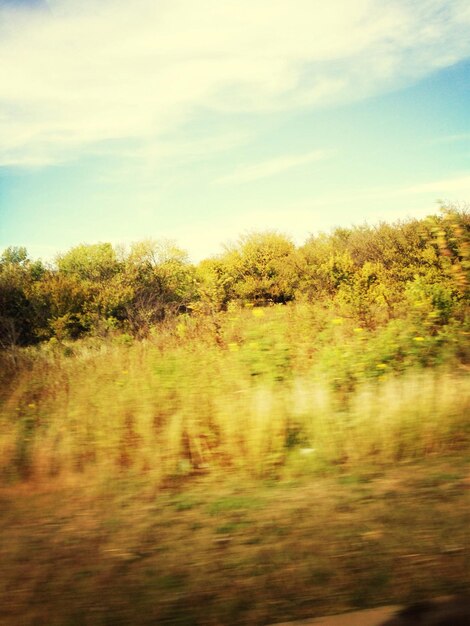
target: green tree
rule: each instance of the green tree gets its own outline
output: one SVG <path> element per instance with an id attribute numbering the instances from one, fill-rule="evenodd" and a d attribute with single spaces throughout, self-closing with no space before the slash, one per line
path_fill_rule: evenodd
<path id="1" fill-rule="evenodd" d="M 298 279 L 298 269 L 295 246 L 288 237 L 273 230 L 259 233 L 253 233 L 240 237 L 237 243 L 226 247 L 226 251 L 220 258 L 220 264 L 218 274 L 219 284 L 222 283 L 231 297 L 245 301 L 262 304 L 269 302 L 283 303 L 293 299 Z"/>
<path id="2" fill-rule="evenodd" d="M 50 271 L 34 287 L 34 298 L 39 315 L 40 321 L 38 332 L 42 338 L 47 339 L 53 336 L 60 340 L 71 338 L 75 339 L 89 330 L 91 326 L 91 320 L 87 312 L 87 306 L 92 299 L 93 294 L 90 290 L 90 284 L 85 281 L 81 281 L 78 276 L 63 274 Z"/>
<path id="3" fill-rule="evenodd" d="M 124 263 L 123 276 L 123 282 L 129 291 L 125 306 L 126 318 L 134 332 L 140 335 L 145 335 L 153 324 L 160 322 L 168 317 L 186 309 L 194 299 L 196 282 L 194 267 L 190 264 L 187 253 L 174 244 L 172 240 L 145 240 L 132 245 L 129 253 Z"/>
<path id="4" fill-rule="evenodd" d="M 64 254 L 58 255 L 56 259 L 57 266 L 60 273 L 75 276 L 82 280 L 95 281 L 101 281 L 109 279 L 119 271 L 119 265 L 114 248 L 110 243 L 98 243 L 96 244 L 82 244 L 75 247 Z"/>
<path id="5" fill-rule="evenodd" d="M 16 345 L 26 345 L 37 341 L 38 319 L 38 311 L 34 296 L 34 284 L 44 276 L 45 269 L 40 261 L 33 262 L 29 258 L 25 247 L 9 247 L 2 254 L 0 258 L 0 345 L 4 347 Z"/>

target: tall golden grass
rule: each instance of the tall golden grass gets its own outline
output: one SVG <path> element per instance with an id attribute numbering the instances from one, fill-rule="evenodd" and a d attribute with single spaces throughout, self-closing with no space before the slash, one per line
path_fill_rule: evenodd
<path id="1" fill-rule="evenodd" d="M 162 329 L 147 341 L 134 342 L 120 336 L 113 341 L 81 342 L 68 346 L 50 345 L 30 353 L 25 365 L 16 365 L 16 373 L 3 390 L 0 411 L 0 472 L 4 480 L 43 479 L 74 474 L 106 476 L 126 472 L 147 473 L 157 480 L 173 475 L 195 472 L 241 471 L 264 477 L 277 473 L 295 457 L 308 458 L 308 467 L 313 470 L 341 464 L 386 463 L 469 445 L 470 435 L 467 418 L 470 406 L 470 381 L 456 369 L 410 367 L 401 373 L 391 371 L 379 361 L 378 376 L 357 378 L 349 387 L 339 378 L 330 358 L 325 369 L 325 354 L 314 347 L 314 335 L 306 336 L 309 319 L 303 311 L 296 317 L 297 340 L 293 335 L 292 311 L 227 313 L 222 329 L 207 322 L 197 329 L 192 320 L 180 323 L 169 331 Z M 357 360 L 364 350 L 353 355 L 345 345 L 344 352 Z"/>

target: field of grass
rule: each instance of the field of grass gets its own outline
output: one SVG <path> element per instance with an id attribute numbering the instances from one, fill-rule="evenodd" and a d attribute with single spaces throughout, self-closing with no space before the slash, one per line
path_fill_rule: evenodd
<path id="1" fill-rule="evenodd" d="M 470 381 L 465 367 L 455 355 L 467 339 L 459 329 L 426 335 L 398 320 L 377 331 L 364 330 L 349 321 L 306 305 L 235 309 L 215 316 L 181 316 L 175 323 L 159 326 L 146 340 L 136 341 L 126 335 L 64 343 L 55 340 L 41 346 L 6 352 L 2 355 L 0 423 L 0 531 L 3 541 L 0 551 L 0 625 L 93 626 L 171 624 L 262 624 L 426 597 L 466 589 L 470 586 L 469 495 L 470 457 Z"/>
<path id="2" fill-rule="evenodd" d="M 0 533 L 2 537 L 0 579 L 1 625 L 99 626 L 177 624 L 194 625 L 267 624 L 392 603 L 399 603 L 466 590 L 470 584 L 470 549 L 468 532 L 470 473 L 470 455 L 430 456 L 425 462 L 399 463 L 393 467 L 347 472 L 338 469 L 314 478 L 305 473 L 274 480 L 239 480 L 233 475 L 216 478 L 205 475 L 156 487 L 147 477 L 122 478 L 86 488 L 79 482 L 41 489 L 30 487 L 1 489 Z"/>
<path id="3" fill-rule="evenodd" d="M 421 362 L 441 356 L 435 353 L 435 339 L 417 336 L 413 330 L 396 325 L 375 334 L 352 327 L 340 318 L 317 320 L 307 307 L 274 307 L 229 313 L 219 320 L 183 318 L 174 328 L 158 330 L 149 340 L 134 343 L 130 337 L 119 335 L 113 341 L 90 340 L 64 345 L 57 342 L 20 352 L 11 380 L 4 382 L 0 415 L 0 474 L 6 482 L 25 478 L 40 481 L 78 471 L 110 476 L 123 471 L 151 474 L 155 480 L 197 472 L 233 471 L 252 476 L 275 477 L 297 449 L 305 450 L 314 471 L 333 465 L 359 466 L 363 463 L 388 463 L 466 447 L 469 441 L 470 382 L 466 371 L 450 361 L 444 366 L 423 367 Z"/>

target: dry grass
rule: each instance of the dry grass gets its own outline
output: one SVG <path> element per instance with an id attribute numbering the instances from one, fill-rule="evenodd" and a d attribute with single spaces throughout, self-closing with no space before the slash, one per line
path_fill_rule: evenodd
<path id="1" fill-rule="evenodd" d="M 313 361 L 309 367 L 298 365 L 279 348 L 240 342 L 240 347 L 210 346 L 201 341 L 175 343 L 164 350 L 152 341 L 127 346 L 103 343 L 93 347 L 75 343 L 72 355 L 60 349 L 39 352 L 28 367 L 21 369 L 5 391 L 0 410 L 0 470 L 5 480 L 29 479 L 47 480 L 51 477 L 90 470 L 104 477 L 126 471 L 151 474 L 155 480 L 195 472 L 239 471 L 256 476 L 275 476 L 297 448 L 307 449 L 312 469 L 339 463 L 354 466 L 372 462 L 385 463 L 467 446 L 470 438 L 467 417 L 470 404 L 470 382 L 467 376 L 441 369 L 412 369 L 400 375 L 393 373 L 357 381 L 353 389 L 335 388 L 334 376 L 329 379 Z"/>
<path id="2" fill-rule="evenodd" d="M 387 603 L 397 603 L 457 591 L 469 586 L 468 503 L 470 382 L 465 371 L 405 327 L 368 335 L 334 318 L 317 320 L 307 307 L 285 307 L 255 311 L 230 311 L 220 319 L 184 319 L 172 328 L 162 327 L 147 341 L 134 342 L 128 337 L 48 345 L 3 356 L 0 392 L 0 532 L 4 541 L 0 548 L 0 626 L 117 626 L 262 624 Z M 442 366 L 424 367 L 431 357 L 443 362 Z"/>
<path id="3" fill-rule="evenodd" d="M 468 530 L 470 458 L 455 454 L 448 457 L 430 455 L 425 462 L 400 463 L 385 470 L 340 471 L 338 467 L 321 477 L 307 478 L 305 471 L 276 481 L 240 480 L 238 475 L 196 477 L 182 483 L 175 479 L 163 489 L 148 478 L 117 478 L 102 485 L 58 485 L 40 490 L 29 485 L 1 490 L 0 547 L 0 625 L 5 626 L 81 626 L 232 625 L 260 625 L 385 604 L 397 604 L 469 589 L 470 583 Z M 294 465 L 285 466 L 286 474 L 292 474 Z"/>

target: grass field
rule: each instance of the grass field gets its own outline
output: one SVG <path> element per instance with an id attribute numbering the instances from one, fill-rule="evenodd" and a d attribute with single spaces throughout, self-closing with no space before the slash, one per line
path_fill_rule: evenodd
<path id="1" fill-rule="evenodd" d="M 22 479 L 45 480 L 70 473 L 89 471 L 102 476 L 129 470 L 151 474 L 156 481 L 177 475 L 205 472 L 233 471 L 257 477 L 275 477 L 295 448 L 314 449 L 310 462 L 319 469 L 337 464 L 392 463 L 398 460 L 420 458 L 430 453 L 465 448 L 469 442 L 470 383 L 466 370 L 445 355 L 449 348 L 443 338 L 417 336 L 415 329 L 394 325 L 373 334 L 337 318 L 322 320 L 312 318 L 309 308 L 275 307 L 226 314 L 217 325 L 206 318 L 200 321 L 187 318 L 166 331 L 160 328 L 148 341 L 136 342 L 120 334 L 113 341 L 91 340 L 63 345 L 57 342 L 11 355 L 11 378 L 4 380 L 0 413 L 0 471 L 7 482 Z M 459 339 L 458 334 L 446 342 L 452 347 Z M 433 367 L 422 367 L 429 360 Z"/>
<path id="2" fill-rule="evenodd" d="M 3 356 L 0 420 L 0 535 L 1 626 L 93 626 L 171 624 L 264 624 L 422 598 L 467 589 L 470 584 L 469 497 L 470 465 L 469 382 L 467 370 L 453 354 L 465 338 L 447 331 L 447 337 L 418 335 L 415 328 L 398 322 L 372 333 L 332 315 L 317 319 L 306 306 L 232 310 L 214 319 L 183 317 L 140 342 L 125 335 L 65 343 L 52 341 L 37 348 L 10 351 Z"/>
<path id="3" fill-rule="evenodd" d="M 129 477 L 113 480 L 104 485 L 63 484 L 43 490 L 29 487 L 1 490 L 1 562 L 0 577 L 2 626 L 49 624 L 53 626 L 85 625 L 89 626 L 179 624 L 266 624 L 384 604 L 399 603 L 468 589 L 470 582 L 469 514 L 470 462 L 469 453 L 449 456 L 430 455 L 425 462 L 399 463 L 393 467 L 347 472 L 341 469 L 313 477 L 298 469 L 277 480 L 239 480 L 234 476 L 175 479 L 158 488 L 146 478 Z"/>

